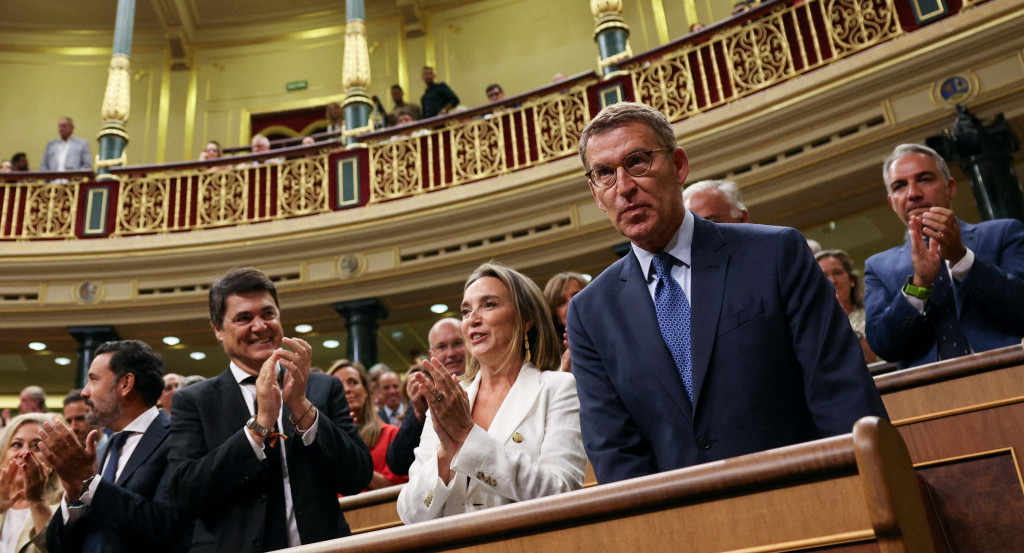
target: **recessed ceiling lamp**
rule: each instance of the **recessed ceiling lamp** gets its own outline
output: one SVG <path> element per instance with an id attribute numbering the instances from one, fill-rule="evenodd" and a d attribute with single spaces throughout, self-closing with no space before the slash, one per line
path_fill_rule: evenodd
<path id="1" fill-rule="evenodd" d="M 167 336 L 162 339 L 164 344 L 171 346 L 178 345 L 180 342 L 180 338 L 173 336 Z"/>
<path id="2" fill-rule="evenodd" d="M 313 329 L 312 325 L 308 324 L 300 324 L 295 326 L 295 331 L 299 333 L 307 333 L 312 331 Z"/>
<path id="3" fill-rule="evenodd" d="M 72 362 L 69 358 L 63 357 L 58 357 L 54 359 L 54 362 L 59 365 L 64 366 L 68 365 Z"/>
<path id="4" fill-rule="evenodd" d="M 190 353 L 189 357 L 195 360 L 202 360 L 206 358 L 206 354 L 202 352 L 198 351 L 195 351 Z"/>
<path id="5" fill-rule="evenodd" d="M 434 304 L 430 307 L 430 311 L 436 314 L 440 314 L 444 313 L 448 311 L 448 307 L 446 304 L 438 303 L 439 304 Z"/>
<path id="6" fill-rule="evenodd" d="M 46 344 L 41 342 L 32 342 L 28 344 L 29 348 L 35 351 L 42 351 L 46 349 Z"/>
<path id="7" fill-rule="evenodd" d="M 330 349 L 334 349 L 340 346 L 340 342 L 332 339 L 333 340 L 325 340 L 323 343 L 323 347 Z"/>

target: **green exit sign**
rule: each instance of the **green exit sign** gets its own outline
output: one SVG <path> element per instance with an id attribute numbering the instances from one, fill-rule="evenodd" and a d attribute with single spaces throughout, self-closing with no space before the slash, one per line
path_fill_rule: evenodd
<path id="1" fill-rule="evenodd" d="M 286 91 L 293 91 L 306 89 L 308 86 L 308 81 L 304 80 L 294 81 L 286 83 Z"/>

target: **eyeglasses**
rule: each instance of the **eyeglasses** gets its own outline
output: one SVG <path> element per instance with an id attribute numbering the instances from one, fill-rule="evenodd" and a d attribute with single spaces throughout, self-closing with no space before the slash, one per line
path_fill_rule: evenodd
<path id="1" fill-rule="evenodd" d="M 634 177 L 641 177 L 648 173 L 653 163 L 652 154 L 657 152 L 674 150 L 674 147 L 664 147 L 656 149 L 636 151 L 624 157 L 620 163 L 613 165 L 596 164 L 592 166 L 591 170 L 585 173 L 592 185 L 599 188 L 606 188 L 612 186 L 616 183 L 618 167 L 622 167 L 626 173 Z"/>

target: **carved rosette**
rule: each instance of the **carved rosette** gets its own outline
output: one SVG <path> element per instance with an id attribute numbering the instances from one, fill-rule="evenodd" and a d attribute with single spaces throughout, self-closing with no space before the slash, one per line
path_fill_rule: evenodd
<path id="1" fill-rule="evenodd" d="M 504 149 L 501 130 L 496 122 L 498 118 L 478 119 L 452 129 L 454 183 L 484 178 L 500 174 L 504 166 Z"/>
<path id="2" fill-rule="evenodd" d="M 198 217 L 197 226 L 201 227 L 210 226 L 217 226 L 247 222 L 246 217 L 246 210 L 248 203 L 248 171 L 226 171 L 213 174 L 202 175 L 199 182 L 198 193 Z"/>
<path id="3" fill-rule="evenodd" d="M 130 62 L 129 57 L 123 54 L 114 54 L 111 59 L 108 71 L 108 77 L 101 112 L 101 117 L 104 122 L 115 121 L 122 123 L 128 122 L 130 111 Z"/>
<path id="4" fill-rule="evenodd" d="M 421 143 L 426 138 L 410 138 L 390 141 L 371 146 L 370 153 L 372 171 L 371 176 L 371 201 L 381 201 L 415 195 L 423 191 L 421 176 Z"/>
<path id="5" fill-rule="evenodd" d="M 327 182 L 327 167 L 326 163 L 327 155 L 317 155 L 293 160 L 283 163 L 278 181 L 278 217 L 287 217 L 320 213 L 327 211 L 327 189 L 320 183 Z"/>
<path id="6" fill-rule="evenodd" d="M 589 121 L 589 115 L 582 91 L 577 90 L 570 94 L 557 96 L 535 106 L 535 113 L 534 118 L 536 122 L 539 151 L 542 158 L 555 158 L 574 153 L 578 145 L 578 138 L 582 130 Z"/>
<path id="7" fill-rule="evenodd" d="M 168 214 L 168 185 L 166 180 L 155 178 L 140 178 L 123 181 L 119 192 L 117 224 L 119 234 L 132 234 L 157 232 L 164 228 Z"/>
<path id="8" fill-rule="evenodd" d="M 26 197 L 23 231 L 23 235 L 41 238 L 73 236 L 74 208 L 77 204 L 77 185 L 68 183 L 46 183 L 29 187 Z"/>
<path id="9" fill-rule="evenodd" d="M 686 50 L 677 55 L 649 65 L 636 68 L 632 71 L 634 78 L 635 88 L 638 92 L 641 102 L 657 109 L 666 115 L 670 121 L 676 121 L 699 112 L 694 91 L 694 84 L 688 56 L 690 50 Z"/>
<path id="10" fill-rule="evenodd" d="M 891 0 L 832 0 L 827 3 L 827 11 L 830 23 L 829 32 L 840 53 L 859 50 L 878 43 L 899 34 L 900 28 Z"/>
<path id="11" fill-rule="evenodd" d="M 366 27 L 364 21 L 359 19 L 352 19 L 347 21 L 346 27 L 342 82 L 343 87 L 346 91 L 351 88 L 369 89 L 371 82 L 369 54 L 366 38 Z"/>
<path id="12" fill-rule="evenodd" d="M 779 17 L 767 17 L 750 23 L 738 29 L 736 33 L 730 36 L 727 43 L 728 57 L 734 85 L 738 91 L 747 91 L 766 87 L 786 78 L 794 73 L 790 50 Z"/>

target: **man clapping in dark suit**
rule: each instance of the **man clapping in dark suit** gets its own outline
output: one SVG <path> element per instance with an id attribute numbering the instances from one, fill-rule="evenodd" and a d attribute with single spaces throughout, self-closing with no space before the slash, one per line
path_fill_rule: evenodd
<path id="1" fill-rule="evenodd" d="M 91 408 L 87 416 L 90 424 L 110 428 L 115 434 L 97 455 L 98 430 L 91 431 L 84 446 L 64 424 L 46 423 L 41 431 L 41 450 L 60 478 L 66 490 L 60 509 L 51 519 L 47 533 L 47 548 L 50 553 L 65 552 L 105 553 L 147 551 L 172 551 L 182 532 L 179 516 L 167 496 L 170 416 L 154 406 L 163 389 L 162 359 L 146 343 L 128 340 L 104 343 L 98 347 L 88 373 L 88 382 L 81 394 Z"/>
<path id="2" fill-rule="evenodd" d="M 585 448 L 601 484 L 848 432 L 858 418 L 867 415 L 885 416 L 885 409 L 864 362 L 859 343 L 800 233 L 792 229 L 745 224 L 718 225 L 685 211 L 680 189 L 688 173 L 688 161 L 664 115 L 643 104 L 621 103 L 606 107 L 581 133 L 580 151 L 593 197 L 615 228 L 632 242 L 630 253 L 607 269 L 570 301 L 567 327 L 573 367 L 581 403 L 581 422 Z"/>
<path id="3" fill-rule="evenodd" d="M 276 287 L 266 275 L 254 268 L 232 270 L 212 285 L 209 294 L 210 320 L 217 338 L 232 364 L 220 375 L 175 393 L 172 405 L 171 450 L 172 494 L 186 514 L 196 519 L 191 550 L 216 552 L 269 551 L 341 537 L 350 534 L 337 501 L 338 494 L 356 494 L 366 488 L 372 476 L 372 460 L 351 418 L 340 381 L 327 375 L 310 374 L 311 346 L 301 339 L 283 337 Z"/>

